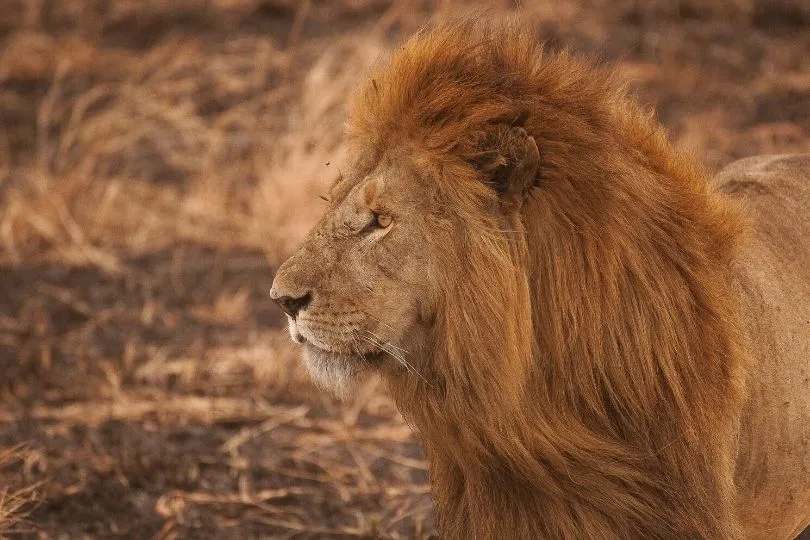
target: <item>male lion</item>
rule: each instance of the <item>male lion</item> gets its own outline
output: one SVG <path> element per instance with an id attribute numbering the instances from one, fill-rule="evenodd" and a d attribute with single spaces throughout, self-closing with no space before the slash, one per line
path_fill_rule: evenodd
<path id="1" fill-rule="evenodd" d="M 292 339 L 304 345 L 304 360 L 316 382 L 342 395 L 369 373 L 386 378 L 399 409 L 417 431 L 428 457 L 440 531 L 446 538 L 791 538 L 810 521 L 810 156 L 743 161 L 724 172 L 715 187 L 689 157 L 673 149 L 660 125 L 628 96 L 611 73 L 570 55 L 545 53 L 529 32 L 505 25 L 466 21 L 436 26 L 413 37 L 359 89 L 352 101 L 347 137 L 353 156 L 350 168 L 331 188 L 330 208 L 294 256 L 280 267 L 270 294 L 287 312 Z"/>

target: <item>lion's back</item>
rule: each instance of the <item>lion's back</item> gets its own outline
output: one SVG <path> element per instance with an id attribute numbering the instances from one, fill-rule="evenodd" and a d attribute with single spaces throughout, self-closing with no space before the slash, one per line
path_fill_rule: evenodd
<path id="1" fill-rule="evenodd" d="M 750 537 L 775 538 L 792 538 L 810 523 L 810 154 L 753 157 L 732 163 L 717 175 L 714 182 L 719 191 L 740 201 L 752 226 L 735 263 L 738 291 L 740 295 L 744 328 L 752 355 L 751 396 L 744 413 L 736 479 L 740 492 L 740 510 Z"/>

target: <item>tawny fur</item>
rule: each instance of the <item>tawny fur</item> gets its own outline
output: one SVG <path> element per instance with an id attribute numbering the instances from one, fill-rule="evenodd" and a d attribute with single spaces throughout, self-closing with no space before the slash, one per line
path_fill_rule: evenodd
<path id="1" fill-rule="evenodd" d="M 722 191 L 743 202 L 751 227 L 734 265 L 734 290 L 740 301 L 747 348 L 756 360 L 749 376 L 749 396 L 743 414 L 735 477 L 738 490 L 737 507 L 747 537 L 765 540 L 793 538 L 810 525 L 810 154 L 759 156 L 738 161 L 726 167 L 712 182 Z"/>
<path id="2" fill-rule="evenodd" d="M 691 538 L 726 539 L 760 535 L 791 518 L 781 536 L 810 520 L 797 505 L 807 483 L 794 482 L 781 510 L 761 520 L 745 513 L 777 491 L 760 461 L 771 456 L 769 466 L 797 472 L 810 464 L 798 451 L 770 452 L 754 432 L 784 435 L 791 427 L 762 431 L 775 422 L 770 409 L 760 417 L 742 415 L 748 394 L 767 396 L 748 409 L 777 400 L 752 381 L 763 365 L 752 360 L 778 351 L 751 345 L 770 323 L 753 324 L 756 303 L 739 302 L 738 295 L 758 285 L 740 273 L 739 254 L 748 250 L 740 207 L 714 190 L 706 173 L 671 146 L 658 122 L 628 96 L 611 71 L 565 53 L 546 53 L 531 33 L 518 26 L 467 21 L 436 26 L 413 37 L 366 80 L 352 100 L 347 133 L 354 160 L 348 175 L 334 183 L 330 210 L 294 257 L 280 268 L 272 294 L 300 297 L 312 291 L 312 303 L 297 319 L 313 357 L 349 374 L 381 370 L 403 415 L 417 431 L 427 453 L 440 530 L 444 538 Z M 530 135 L 539 151 L 539 166 L 529 185 L 512 188 L 497 183 L 498 174 L 518 159 L 512 138 Z M 365 333 L 383 337 L 390 357 L 410 350 L 409 365 L 368 359 L 373 350 L 357 339 Z M 393 214 L 393 225 L 365 237 L 363 221 L 380 212 Z M 773 361 L 801 367 L 807 360 L 793 355 L 789 339 Z M 797 400 L 793 420 L 810 419 L 810 401 Z M 799 388 L 788 374 L 778 379 L 781 388 Z M 799 298 L 810 298 L 807 285 L 799 281 Z M 809 342 L 798 325 L 798 342 Z M 748 486 L 755 472 L 761 486 Z"/>

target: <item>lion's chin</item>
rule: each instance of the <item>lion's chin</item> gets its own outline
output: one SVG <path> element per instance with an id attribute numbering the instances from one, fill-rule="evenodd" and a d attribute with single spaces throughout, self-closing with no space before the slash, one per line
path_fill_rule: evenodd
<path id="1" fill-rule="evenodd" d="M 305 343 L 303 357 L 305 367 L 316 384 L 340 398 L 347 398 L 357 387 L 370 376 L 370 365 L 361 357 L 343 355 L 323 350 L 309 343 Z"/>

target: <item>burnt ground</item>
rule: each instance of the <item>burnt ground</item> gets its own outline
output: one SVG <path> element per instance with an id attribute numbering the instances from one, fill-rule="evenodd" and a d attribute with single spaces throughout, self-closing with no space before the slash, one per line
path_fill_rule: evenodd
<path id="1" fill-rule="evenodd" d="M 0 0 L 0 494 L 0 534 L 30 538 L 421 538 L 433 533 L 427 471 L 419 446 L 380 385 L 372 382 L 347 403 L 336 402 L 310 385 L 283 330 L 281 315 L 267 297 L 275 268 L 318 214 L 317 196 L 341 155 L 340 133 L 345 96 L 370 61 L 431 18 L 484 6 L 481 2 L 360 0 L 323 1 L 245 0 L 202 1 Z M 800 0 L 648 1 L 567 0 L 523 5 L 541 40 L 615 63 L 645 104 L 651 104 L 678 144 L 692 150 L 713 171 L 734 159 L 758 153 L 810 152 L 810 11 Z M 512 1 L 485 4 L 509 12 Z M 6 516 L 19 502 L 18 521 Z"/>

